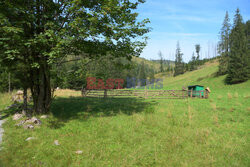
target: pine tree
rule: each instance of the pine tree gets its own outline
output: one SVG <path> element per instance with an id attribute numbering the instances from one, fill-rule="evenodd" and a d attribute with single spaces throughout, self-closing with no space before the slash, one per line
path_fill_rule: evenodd
<path id="1" fill-rule="evenodd" d="M 160 61 L 160 72 L 164 72 L 164 68 L 163 65 L 164 61 L 163 56 L 161 52 L 161 50 L 158 55 L 159 55 Z"/>
<path id="2" fill-rule="evenodd" d="M 247 40 L 245 32 L 245 28 L 239 9 L 237 9 L 234 20 L 234 23 L 233 28 L 230 35 L 230 52 L 228 68 L 228 75 L 226 79 L 226 82 L 230 84 L 238 83 L 246 81 L 248 78 L 248 64 L 247 45 Z"/>
<path id="3" fill-rule="evenodd" d="M 184 64 L 182 58 L 183 54 L 181 52 L 180 45 L 179 47 L 179 42 L 177 42 L 177 46 L 175 58 L 175 62 L 174 75 L 175 76 L 179 75 L 184 73 Z"/>
<path id="4" fill-rule="evenodd" d="M 194 52 L 193 52 L 191 61 L 190 62 L 190 71 L 196 70 L 197 69 L 196 62 L 196 58 L 194 54 Z"/>
<path id="5" fill-rule="evenodd" d="M 248 77 L 250 80 L 250 21 L 249 19 L 246 23 L 246 27 L 245 25 L 246 29 L 246 33 L 247 43 L 247 57 L 248 61 L 247 59 L 248 69 Z"/>
<path id="6" fill-rule="evenodd" d="M 200 59 L 200 48 L 201 50 L 200 44 L 196 44 L 195 47 L 196 53 L 197 55 L 195 63 L 196 65 L 200 65 L 199 61 Z"/>
<path id="7" fill-rule="evenodd" d="M 223 75 L 227 73 L 229 57 L 229 37 L 231 24 L 230 26 L 230 20 L 228 14 L 228 12 L 226 12 L 225 18 L 223 22 L 223 25 L 221 29 L 220 36 L 219 48 L 218 50 L 220 55 L 219 64 L 220 62 L 218 74 L 221 75 Z"/>

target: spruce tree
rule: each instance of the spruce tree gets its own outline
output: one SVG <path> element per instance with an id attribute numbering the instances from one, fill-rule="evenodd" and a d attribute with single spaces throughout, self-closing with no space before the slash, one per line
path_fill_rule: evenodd
<path id="1" fill-rule="evenodd" d="M 200 48 L 201 50 L 200 44 L 196 44 L 195 46 L 196 54 L 197 54 L 197 58 L 195 59 L 199 60 L 200 58 L 200 53 L 199 55 L 200 51 Z"/>
<path id="2" fill-rule="evenodd" d="M 246 29 L 246 33 L 247 43 L 247 57 L 248 61 L 247 59 L 248 69 L 248 77 L 250 80 L 250 21 L 249 19 L 246 23 L 246 27 L 245 25 Z"/>
<path id="3" fill-rule="evenodd" d="M 175 58 L 175 62 L 174 75 L 175 76 L 179 75 L 184 73 L 184 64 L 182 58 L 183 54 L 181 52 L 180 45 L 179 47 L 179 42 L 177 42 L 177 46 Z"/>
<path id="4" fill-rule="evenodd" d="M 200 59 L 200 48 L 201 50 L 200 44 L 196 44 L 195 47 L 196 53 L 197 55 L 195 64 L 198 65 L 200 65 L 199 61 Z"/>
<path id="5" fill-rule="evenodd" d="M 233 84 L 243 82 L 247 80 L 248 80 L 248 64 L 247 45 L 247 40 L 245 32 L 245 26 L 242 19 L 239 9 L 237 9 L 236 12 L 234 20 L 233 28 L 230 35 L 230 52 L 228 68 L 228 75 L 226 79 L 226 83 Z"/>
<path id="6" fill-rule="evenodd" d="M 221 29 L 220 36 L 219 49 L 218 49 L 220 57 L 219 62 L 219 69 L 218 73 L 219 75 L 223 75 L 227 73 L 229 57 L 229 37 L 231 24 L 230 26 L 230 20 L 228 14 L 228 12 L 226 12 L 225 18 L 223 22 L 223 25 Z"/>
<path id="7" fill-rule="evenodd" d="M 160 61 L 160 72 L 164 72 L 164 68 L 163 65 L 164 61 L 163 56 L 161 52 L 161 50 L 158 55 L 159 55 Z"/>
<path id="8" fill-rule="evenodd" d="M 194 52 L 193 52 L 191 61 L 190 62 L 190 71 L 196 70 L 197 69 L 196 62 L 196 58 L 194 54 Z"/>

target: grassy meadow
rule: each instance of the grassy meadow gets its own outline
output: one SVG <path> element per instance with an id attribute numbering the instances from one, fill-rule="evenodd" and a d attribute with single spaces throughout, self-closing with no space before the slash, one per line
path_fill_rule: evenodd
<path id="1" fill-rule="evenodd" d="M 250 166 L 250 146 L 249 142 L 250 136 L 250 81 L 235 85 L 224 85 L 225 76 L 217 77 L 215 75 L 219 64 L 215 61 L 206 64 L 199 69 L 174 78 L 159 74 L 155 77 L 164 77 L 164 89 L 180 89 L 184 86 L 199 84 L 210 87 L 211 91 L 209 99 L 180 99 L 176 100 L 170 99 L 155 100 L 151 99 L 121 98 L 105 99 L 80 97 L 80 92 L 69 90 L 59 90 L 55 92 L 56 96 L 51 107 L 51 113 L 47 119 L 42 119 L 42 125 L 32 130 L 27 130 L 14 125 L 20 121 L 12 121 L 10 111 L 4 110 L 6 106 L 10 104 L 10 94 L 0 94 L 0 113 L 8 119 L 3 126 L 4 132 L 2 147 L 0 154 L 0 166 L 44 166 L 48 167 L 61 166 L 180 166 Z M 35 137 L 35 140 L 24 141 L 29 137 Z M 58 140 L 60 145 L 55 145 L 53 140 Z M 76 150 L 81 150 L 83 154 L 76 154 Z"/>

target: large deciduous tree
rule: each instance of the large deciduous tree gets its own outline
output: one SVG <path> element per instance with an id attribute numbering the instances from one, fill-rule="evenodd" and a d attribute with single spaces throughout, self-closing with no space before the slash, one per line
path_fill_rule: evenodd
<path id="1" fill-rule="evenodd" d="M 137 21 L 138 14 L 134 11 L 140 3 L 144 3 L 144 0 L 131 1 L 127 0 L 56 0 L 20 0 L 16 1 L 10 0 L 2 0 L 0 3 L 0 63 L 15 71 L 23 72 L 20 76 L 24 87 L 30 88 L 32 93 L 34 105 L 34 110 L 38 113 L 45 113 L 49 111 L 51 100 L 51 87 L 50 80 L 51 76 L 50 71 L 53 63 L 62 62 L 66 55 L 82 55 L 91 59 L 106 55 L 111 55 L 131 58 L 132 55 L 139 55 L 145 45 L 145 34 L 150 30 L 146 26 L 148 20 Z M 139 35 L 141 40 L 137 41 Z"/>

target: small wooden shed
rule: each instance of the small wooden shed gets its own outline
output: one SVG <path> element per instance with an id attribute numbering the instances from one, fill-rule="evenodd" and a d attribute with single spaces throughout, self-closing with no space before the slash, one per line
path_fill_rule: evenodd
<path id="1" fill-rule="evenodd" d="M 205 91 L 204 86 L 198 85 L 191 85 L 193 86 L 188 86 L 188 95 L 192 97 L 204 97 L 204 93 Z"/>

